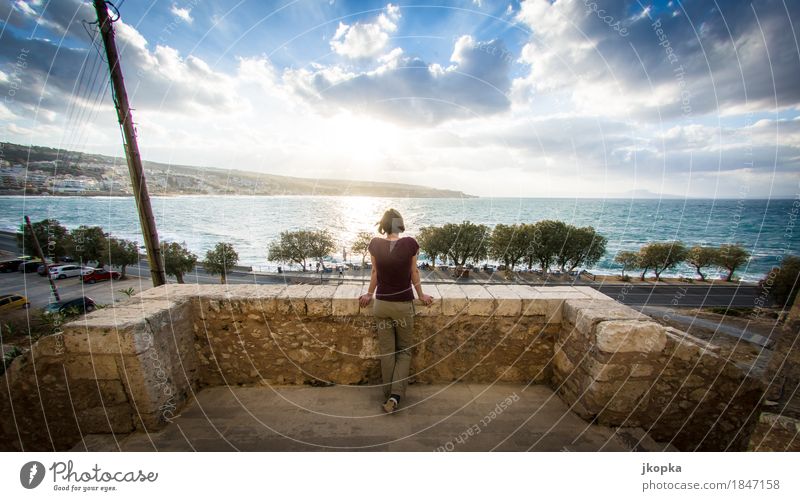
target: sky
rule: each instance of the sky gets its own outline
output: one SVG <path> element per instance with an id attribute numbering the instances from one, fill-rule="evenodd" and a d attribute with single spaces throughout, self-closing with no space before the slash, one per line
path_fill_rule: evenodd
<path id="1" fill-rule="evenodd" d="M 800 197 L 800 2 L 717 0 L 656 1 L 565 0 L 413 2 L 323 1 L 116 0 L 114 27 L 143 158 L 148 160 L 304 177 L 413 183 L 488 197 L 617 197 L 646 192 L 666 196 L 718 198 Z M 78 0 L 0 0 L 0 141 L 123 156 L 123 149 L 92 5 Z"/>

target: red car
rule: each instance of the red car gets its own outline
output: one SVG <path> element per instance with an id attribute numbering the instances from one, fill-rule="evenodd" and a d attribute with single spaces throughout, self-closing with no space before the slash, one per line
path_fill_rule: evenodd
<path id="1" fill-rule="evenodd" d="M 81 282 L 92 284 L 98 281 L 109 280 L 116 280 L 120 278 L 121 274 L 116 271 L 108 271 L 100 269 L 95 269 L 95 270 L 86 274 L 82 274 L 80 277 Z"/>

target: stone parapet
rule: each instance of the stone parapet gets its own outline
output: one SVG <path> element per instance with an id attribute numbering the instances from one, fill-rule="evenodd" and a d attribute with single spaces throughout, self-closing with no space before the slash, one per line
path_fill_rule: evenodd
<path id="1" fill-rule="evenodd" d="M 0 415 L 14 417 L 0 421 L 0 441 L 15 450 L 61 450 L 90 433 L 126 433 L 136 430 L 155 430 L 169 422 L 198 388 L 214 385 L 310 384 L 315 385 L 373 385 L 379 383 L 379 355 L 373 306 L 361 307 L 357 298 L 366 291 L 367 283 L 335 285 L 218 285 L 172 284 L 147 290 L 113 307 L 100 309 L 64 326 L 62 333 L 39 340 L 0 377 Z M 424 284 L 424 291 L 435 298 L 428 307 L 415 300 L 411 383 L 488 382 L 551 384 L 579 416 L 615 426 L 641 427 L 661 441 L 671 441 L 682 449 L 741 449 L 757 416 L 748 416 L 759 399 L 759 384 L 736 366 L 719 357 L 714 347 L 661 325 L 589 287 L 533 287 L 520 285 Z"/>

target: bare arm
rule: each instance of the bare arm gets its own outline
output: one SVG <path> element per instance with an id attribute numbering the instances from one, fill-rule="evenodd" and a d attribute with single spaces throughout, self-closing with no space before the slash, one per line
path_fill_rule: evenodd
<path id="1" fill-rule="evenodd" d="M 411 266 L 411 281 L 417 293 L 417 298 L 422 299 L 424 294 L 422 290 L 420 277 L 417 262 L 418 253 L 412 257 Z"/>
<path id="2" fill-rule="evenodd" d="M 377 268 L 376 264 L 377 262 L 374 255 L 370 254 L 372 266 L 371 267 L 371 274 L 370 281 L 367 293 L 371 296 L 374 295 L 377 284 Z"/>

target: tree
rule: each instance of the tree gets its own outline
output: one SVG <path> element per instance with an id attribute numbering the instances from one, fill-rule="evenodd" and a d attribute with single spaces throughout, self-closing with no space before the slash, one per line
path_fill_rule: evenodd
<path id="1" fill-rule="evenodd" d="M 527 246 L 526 237 L 523 225 L 519 224 L 509 225 L 501 224 L 497 224 L 492 231 L 489 241 L 488 251 L 489 257 L 495 260 L 503 262 L 507 270 L 511 271 L 525 255 Z"/>
<path id="2" fill-rule="evenodd" d="M 447 254 L 448 246 L 445 238 L 443 229 L 439 227 L 422 227 L 417 236 L 417 240 L 421 250 L 432 259 L 432 266 L 435 266 L 436 258 L 441 256 L 444 260 Z"/>
<path id="3" fill-rule="evenodd" d="M 81 226 L 71 231 L 69 241 L 69 253 L 81 263 L 86 263 L 90 261 L 97 261 L 99 267 L 102 267 L 104 262 L 104 254 L 107 248 L 106 240 L 108 236 L 99 226 L 90 227 L 82 224 Z"/>
<path id="4" fill-rule="evenodd" d="M 190 252 L 185 242 L 180 243 L 174 242 L 161 242 L 161 255 L 164 262 L 164 267 L 166 274 L 174 276 L 179 284 L 184 284 L 183 275 L 193 271 L 197 262 L 197 256 Z"/>
<path id="5" fill-rule="evenodd" d="M 787 309 L 791 308 L 800 289 L 800 256 L 789 255 L 784 257 L 779 266 L 775 266 L 759 283 L 760 287 L 768 293 L 782 309 Z"/>
<path id="6" fill-rule="evenodd" d="M 567 235 L 564 241 L 556 255 L 556 261 L 562 271 L 572 272 L 576 267 L 583 266 L 591 266 L 601 259 L 605 253 L 606 249 L 607 239 L 601 235 L 597 234 L 593 227 L 586 227 L 578 228 L 571 225 L 567 225 Z"/>
<path id="7" fill-rule="evenodd" d="M 279 240 L 270 244 L 268 251 L 268 260 L 286 263 L 297 263 L 306 271 L 308 258 L 320 259 L 334 251 L 335 243 L 332 237 L 327 231 L 296 230 L 280 232 Z"/>
<path id="8" fill-rule="evenodd" d="M 318 261 L 322 261 L 324 257 L 330 255 L 337 247 L 336 243 L 333 237 L 327 229 L 325 230 L 310 231 L 309 248 L 309 256 Z"/>
<path id="9" fill-rule="evenodd" d="M 713 263 L 728 270 L 728 274 L 725 280 L 728 281 L 732 281 L 733 275 L 735 270 L 747 262 L 750 256 L 749 252 L 740 244 L 722 244 L 718 250 L 717 260 Z"/>
<path id="10" fill-rule="evenodd" d="M 456 266 L 464 266 L 467 261 L 477 262 L 486 258 L 488 254 L 488 247 L 490 231 L 486 225 L 480 224 L 474 224 L 469 221 L 465 221 L 459 224 L 447 223 L 441 228 L 442 244 L 447 246 L 446 254 L 453 261 Z"/>
<path id="11" fill-rule="evenodd" d="M 374 235 L 371 232 L 363 231 L 357 234 L 354 242 L 351 247 L 351 251 L 358 254 L 362 255 L 362 267 L 365 263 L 366 257 L 369 253 L 368 247 Z"/>
<path id="12" fill-rule="evenodd" d="M 526 252 L 529 269 L 534 261 L 538 263 L 543 273 L 547 273 L 564 244 L 567 238 L 568 229 L 566 224 L 560 221 L 548 220 L 541 220 L 528 227 L 528 244 Z"/>
<path id="13" fill-rule="evenodd" d="M 238 262 L 238 255 L 231 244 L 222 242 L 218 242 L 212 250 L 207 251 L 204 263 L 204 268 L 206 272 L 212 275 L 220 274 L 220 282 L 224 284 L 226 281 L 227 274 Z"/>
<path id="14" fill-rule="evenodd" d="M 705 281 L 706 277 L 702 272 L 702 268 L 711 266 L 718 261 L 718 249 L 713 247 L 698 246 L 694 246 L 687 252 L 686 262 L 695 267 L 697 273 L 700 277 L 700 281 Z"/>
<path id="15" fill-rule="evenodd" d="M 133 265 L 139 263 L 139 251 L 137 242 L 118 238 L 107 238 L 107 250 L 106 254 L 109 259 L 109 263 L 121 267 L 121 279 L 126 279 L 126 269 L 128 265 Z"/>
<path id="16" fill-rule="evenodd" d="M 639 253 L 632 251 L 619 251 L 613 261 L 622 265 L 622 277 L 626 278 L 625 271 L 637 268 L 639 265 Z"/>
<path id="17" fill-rule="evenodd" d="M 645 267 L 645 270 L 652 268 L 655 274 L 656 281 L 660 280 L 660 275 L 663 271 L 673 268 L 679 263 L 686 259 L 686 249 L 682 242 L 678 241 L 670 242 L 654 242 L 647 244 L 639 250 L 640 262 L 640 266 Z M 644 279 L 644 272 L 641 278 Z"/>
<path id="18" fill-rule="evenodd" d="M 45 257 L 52 256 L 53 261 L 58 261 L 59 257 L 66 255 L 68 251 L 69 243 L 69 231 L 55 219 L 44 219 L 37 222 L 32 222 L 31 226 Z M 17 245 L 23 254 L 32 255 L 35 253 L 35 247 L 33 241 L 33 237 L 27 229 L 27 224 L 21 223 L 19 232 L 16 233 Z"/>

